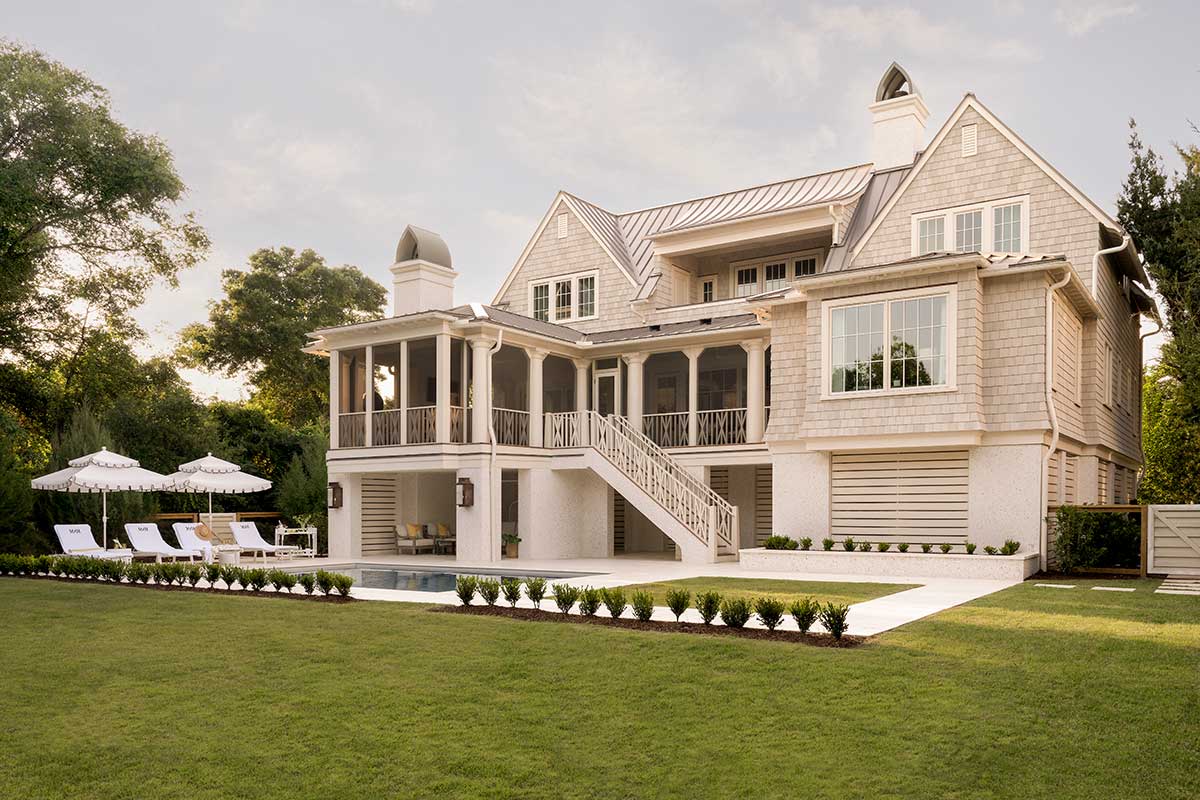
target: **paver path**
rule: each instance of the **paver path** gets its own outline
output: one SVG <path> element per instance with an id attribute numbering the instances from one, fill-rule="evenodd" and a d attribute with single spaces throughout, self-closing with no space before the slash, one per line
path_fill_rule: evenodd
<path id="1" fill-rule="evenodd" d="M 1200 596 L 1200 578 L 1196 577 L 1174 576 L 1168 576 L 1154 593 L 1163 594 L 1171 594 Z"/>

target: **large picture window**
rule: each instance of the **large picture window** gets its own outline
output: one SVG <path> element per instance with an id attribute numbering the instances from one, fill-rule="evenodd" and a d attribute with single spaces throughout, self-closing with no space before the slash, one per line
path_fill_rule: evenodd
<path id="1" fill-rule="evenodd" d="M 862 392 L 886 392 L 945 387 L 952 383 L 953 346 L 952 342 L 954 293 L 952 288 L 933 292 L 922 290 L 859 302 L 827 301 L 825 321 L 827 357 L 826 384 L 828 393 L 835 396 Z"/>
<path id="2" fill-rule="evenodd" d="M 536 319 L 543 321 L 566 322 L 596 318 L 598 311 L 598 276 L 595 272 L 572 275 L 564 275 L 530 284 L 530 313 Z"/>

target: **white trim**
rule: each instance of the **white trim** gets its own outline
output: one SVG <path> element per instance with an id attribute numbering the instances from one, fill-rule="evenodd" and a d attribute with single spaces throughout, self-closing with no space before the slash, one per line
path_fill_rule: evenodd
<path id="1" fill-rule="evenodd" d="M 698 276 L 700 291 L 700 301 L 699 305 L 706 305 L 717 301 L 717 286 L 716 281 L 718 276 L 715 272 Z M 706 283 L 710 283 L 712 288 L 710 300 L 704 300 L 704 287 Z M 694 305 L 690 303 L 684 305 Z"/>
<path id="2" fill-rule="evenodd" d="M 814 257 L 817 263 L 815 274 L 819 274 L 823 268 L 824 252 L 823 248 L 811 248 L 805 250 L 788 252 L 730 262 L 729 267 L 729 293 L 731 298 L 744 300 L 769 291 L 777 291 L 785 287 L 765 288 L 766 284 L 765 268 L 769 264 L 785 263 L 785 283 L 789 286 L 798 282 L 795 273 L 795 261 Z M 756 267 L 758 271 L 755 291 L 747 295 L 737 295 L 738 284 L 737 280 L 738 270 Z"/>
<path id="3" fill-rule="evenodd" d="M 920 252 L 919 230 L 921 221 L 943 217 L 943 252 L 957 252 L 956 229 L 957 215 L 975 211 L 981 212 L 981 228 L 980 253 L 987 255 L 1023 255 L 1029 253 L 1030 221 L 1030 195 L 1026 194 L 981 201 L 974 203 L 913 213 L 911 217 L 911 256 L 916 257 L 929 254 Z M 1018 204 L 1021 208 L 1021 251 L 995 251 L 993 213 L 995 209 L 1007 207 Z"/>
<path id="4" fill-rule="evenodd" d="M 978 127 L 976 123 L 969 123 L 960 127 L 961 153 L 962 157 L 972 157 L 977 155 L 978 150 L 977 141 Z"/>
<path id="5" fill-rule="evenodd" d="M 559 324 L 597 319 L 599 315 L 599 270 L 588 270 L 574 273 L 569 273 L 531 280 L 527 286 L 529 317 L 537 320 L 533 303 L 535 287 L 547 286 L 549 290 L 548 298 L 547 319 L 542 321 Z M 579 294 L 579 280 L 589 277 L 593 278 L 593 314 L 586 316 L 578 316 Z M 559 318 L 556 313 L 557 284 L 569 282 L 571 287 L 570 316 Z"/>
<path id="6" fill-rule="evenodd" d="M 844 297 L 823 301 L 821 308 L 821 400 L 843 400 L 860 398 L 957 392 L 957 283 L 905 290 Z M 885 383 L 890 383 L 890 301 L 931 296 L 946 295 L 946 383 L 925 387 L 893 388 L 889 385 L 877 390 L 834 393 L 831 389 L 831 312 L 834 308 L 884 302 L 884 332 L 884 365 Z"/>
<path id="7" fill-rule="evenodd" d="M 968 108 L 974 109 L 978 114 L 1100 222 L 1104 226 L 1115 232 L 1123 232 L 1121 226 L 1089 199 L 994 115 L 972 94 L 967 94 L 924 151 L 913 168 L 877 215 L 850 254 L 851 261 L 858 256 L 928 162 Z"/>

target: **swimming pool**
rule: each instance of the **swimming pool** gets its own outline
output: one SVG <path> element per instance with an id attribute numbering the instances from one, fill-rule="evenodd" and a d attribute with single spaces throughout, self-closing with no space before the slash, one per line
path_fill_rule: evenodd
<path id="1" fill-rule="evenodd" d="M 354 578 L 355 586 L 364 588 L 428 592 L 440 592 L 453 591 L 458 575 L 471 575 L 498 579 L 509 577 L 524 580 L 530 577 L 541 577 L 548 580 L 579 577 L 594 573 L 569 572 L 553 573 L 523 573 L 503 571 L 490 572 L 479 570 L 466 570 L 455 572 L 363 565 L 341 567 L 330 567 L 329 570 L 349 575 Z"/>

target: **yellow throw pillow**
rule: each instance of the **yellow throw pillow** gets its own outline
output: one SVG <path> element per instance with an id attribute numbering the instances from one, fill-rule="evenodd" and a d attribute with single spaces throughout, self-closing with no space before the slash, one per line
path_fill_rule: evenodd
<path id="1" fill-rule="evenodd" d="M 422 535 L 422 526 L 414 523 L 406 523 L 407 536 L 411 539 L 419 539 Z"/>
<path id="2" fill-rule="evenodd" d="M 451 538 L 451 533 L 449 529 L 446 525 L 441 523 L 437 523 L 438 537 L 441 538 Z"/>

